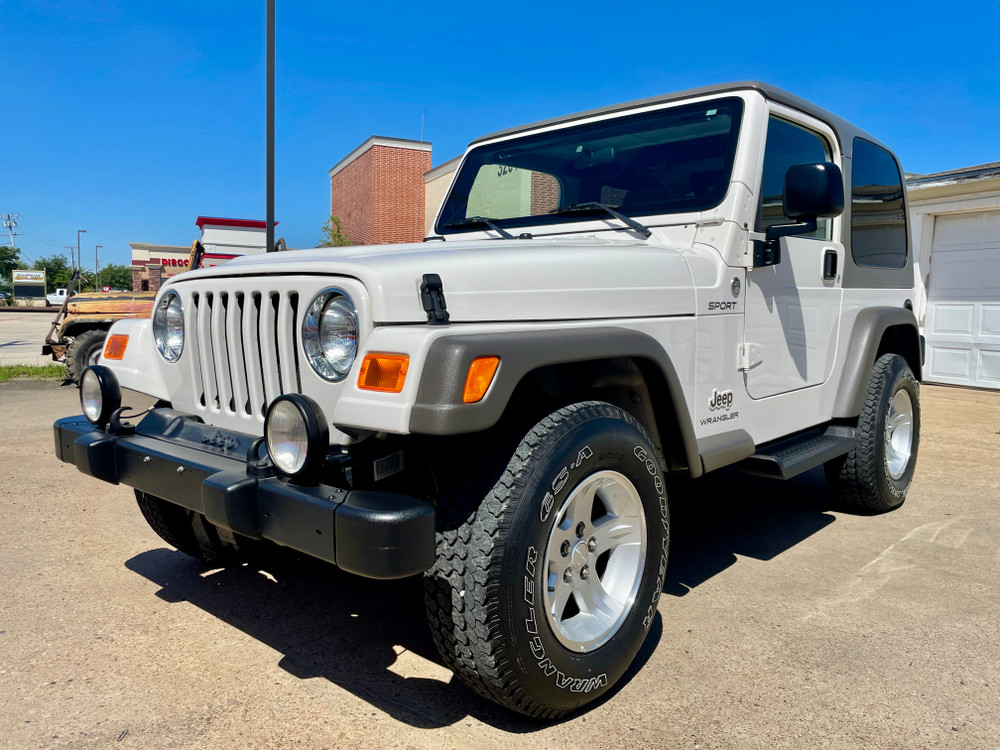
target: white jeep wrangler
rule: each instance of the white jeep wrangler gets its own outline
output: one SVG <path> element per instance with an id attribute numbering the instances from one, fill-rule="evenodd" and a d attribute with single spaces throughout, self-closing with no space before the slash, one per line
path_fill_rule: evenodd
<path id="1" fill-rule="evenodd" d="M 100 364 L 87 370 L 80 393 L 84 415 L 55 423 L 56 455 L 98 479 L 134 486 L 141 512 L 167 543 L 209 562 L 225 564 L 269 539 L 373 579 L 424 575 L 429 624 L 446 665 L 480 694 L 525 714 L 553 718 L 592 701 L 613 686 L 635 657 L 656 613 L 668 559 L 667 472 L 694 477 L 730 465 L 784 479 L 821 465 L 843 500 L 876 513 L 902 504 L 912 480 L 919 438 L 919 392 L 922 346 L 911 306 L 913 279 L 901 169 L 891 151 L 843 120 L 780 90 L 744 82 L 629 103 L 504 131 L 471 143 L 436 220 L 435 233 L 422 244 L 308 250 L 245 258 L 171 279 L 159 293 L 152 319 L 115 322 Z M 135 426 L 122 419 L 135 391 L 158 403 Z"/>

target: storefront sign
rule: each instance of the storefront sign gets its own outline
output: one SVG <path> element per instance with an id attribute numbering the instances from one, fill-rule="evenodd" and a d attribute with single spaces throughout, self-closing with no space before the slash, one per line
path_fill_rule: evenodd
<path id="1" fill-rule="evenodd" d="M 40 284 L 45 284 L 45 270 L 12 270 L 12 280 L 13 284 L 29 284 L 33 285 Z"/>

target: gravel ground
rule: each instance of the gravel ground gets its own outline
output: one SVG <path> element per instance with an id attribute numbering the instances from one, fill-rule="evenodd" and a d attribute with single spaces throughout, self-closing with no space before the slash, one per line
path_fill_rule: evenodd
<path id="1" fill-rule="evenodd" d="M 419 581 L 373 582 L 347 576 L 326 565 L 283 553 L 264 569 L 210 570 L 164 545 L 143 522 L 129 489 L 95 481 L 54 459 L 51 422 L 79 410 L 75 388 L 15 380 L 0 389 L 0 748 L 164 748 L 561 748 L 949 748 L 1000 749 L 1000 523 L 996 510 L 1000 471 L 1000 394 L 924 386 L 923 439 L 914 487 L 902 508 L 878 518 L 855 515 L 836 507 L 818 471 L 783 484 L 727 473 L 695 482 L 691 496 L 674 502 L 671 561 L 658 618 L 637 663 L 617 690 L 591 709 L 556 724 L 529 721 L 484 702 L 460 685 L 438 661 L 424 624 Z"/>

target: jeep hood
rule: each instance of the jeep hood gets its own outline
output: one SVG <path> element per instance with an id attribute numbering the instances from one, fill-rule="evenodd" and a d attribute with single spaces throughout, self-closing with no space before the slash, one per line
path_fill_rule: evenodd
<path id="1" fill-rule="evenodd" d="M 348 276 L 363 282 L 370 297 L 374 324 L 427 322 L 418 292 L 424 274 L 440 275 L 451 322 L 603 319 L 688 314 L 695 312 L 695 296 L 690 269 L 681 250 L 622 237 L 610 238 L 563 238 L 532 240 L 482 240 L 466 242 L 438 242 L 298 250 L 237 258 L 222 266 L 185 273 L 176 283 L 208 277 L 281 274 Z"/>
<path id="2" fill-rule="evenodd" d="M 145 292 L 94 292 L 77 294 L 71 297 L 67 305 L 67 315 L 130 315 L 149 316 L 156 294 L 153 290 Z"/>

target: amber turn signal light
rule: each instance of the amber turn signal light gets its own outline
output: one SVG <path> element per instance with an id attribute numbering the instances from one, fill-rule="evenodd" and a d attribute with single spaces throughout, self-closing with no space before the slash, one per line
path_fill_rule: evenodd
<path id="1" fill-rule="evenodd" d="M 108 337 L 103 354 L 104 358 L 110 360 L 119 360 L 123 359 L 129 338 L 129 335 L 116 334 Z"/>
<path id="2" fill-rule="evenodd" d="M 408 355 L 377 353 L 368 353 L 363 360 L 357 385 L 361 389 L 392 393 L 399 393 L 403 387 L 408 368 L 409 359 Z"/>
<path id="3" fill-rule="evenodd" d="M 463 393 L 463 403 L 474 403 L 479 401 L 484 397 L 492 382 L 500 362 L 499 357 L 492 356 L 475 358 L 470 365 Z"/>

